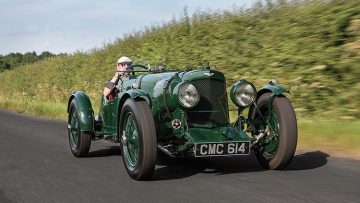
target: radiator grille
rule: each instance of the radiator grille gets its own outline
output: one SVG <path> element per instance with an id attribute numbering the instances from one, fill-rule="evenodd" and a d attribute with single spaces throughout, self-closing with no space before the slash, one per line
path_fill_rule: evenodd
<path id="1" fill-rule="evenodd" d="M 227 99 L 226 89 L 225 82 L 216 80 L 204 79 L 206 80 L 199 80 L 190 82 L 195 86 L 199 92 L 200 96 L 200 100 L 197 106 L 187 112 L 188 119 L 188 123 L 190 126 L 194 123 L 201 124 L 209 123 L 210 122 L 215 125 L 222 125 L 228 122 Z"/>

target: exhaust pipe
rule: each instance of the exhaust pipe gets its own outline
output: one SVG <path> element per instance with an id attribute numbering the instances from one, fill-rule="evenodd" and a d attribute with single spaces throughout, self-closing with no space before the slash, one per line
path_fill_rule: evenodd
<path id="1" fill-rule="evenodd" d="M 176 157 L 173 155 L 174 154 L 170 152 L 170 151 L 159 144 L 157 146 L 158 149 L 167 155 L 171 157 Z"/>

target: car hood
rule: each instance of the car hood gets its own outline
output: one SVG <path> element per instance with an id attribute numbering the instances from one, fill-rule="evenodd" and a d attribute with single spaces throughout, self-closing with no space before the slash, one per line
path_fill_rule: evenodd
<path id="1" fill-rule="evenodd" d="M 225 77 L 224 77 L 223 73 L 220 72 L 216 70 L 202 69 L 198 70 L 196 70 L 184 72 L 179 73 L 179 77 L 183 82 L 187 82 L 196 80 L 205 79 L 213 79 L 223 81 L 225 81 Z"/>

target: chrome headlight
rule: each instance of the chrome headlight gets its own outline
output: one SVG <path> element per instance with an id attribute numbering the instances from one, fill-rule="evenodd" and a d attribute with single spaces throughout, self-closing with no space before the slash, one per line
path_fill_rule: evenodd
<path id="1" fill-rule="evenodd" d="M 256 89 L 253 84 L 252 84 L 245 80 L 240 80 L 233 85 L 231 89 L 231 99 L 235 105 L 236 105 L 239 107 L 244 108 L 249 106 L 255 101 L 257 92 Z"/>
<path id="2" fill-rule="evenodd" d="M 199 95 L 198 91 L 195 86 L 189 83 L 180 83 L 176 89 L 177 89 L 177 94 L 178 100 L 181 106 L 185 108 L 191 108 L 195 107 L 198 103 L 200 99 L 200 95 Z"/>

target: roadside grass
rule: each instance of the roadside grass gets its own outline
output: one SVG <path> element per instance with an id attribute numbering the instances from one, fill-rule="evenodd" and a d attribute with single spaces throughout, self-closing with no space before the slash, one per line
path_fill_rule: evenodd
<path id="1" fill-rule="evenodd" d="M 39 117 L 46 118 L 61 120 L 66 120 L 67 116 L 67 108 L 66 104 L 60 103 L 56 103 L 44 101 L 32 101 L 13 99 L 4 99 L 0 97 L 0 108 L 2 109 L 6 109 L 20 113 L 22 113 Z"/>
<path id="2" fill-rule="evenodd" d="M 330 152 L 336 155 L 344 156 L 344 155 L 356 158 L 360 158 L 360 121 L 347 121 L 343 120 L 339 121 L 329 120 L 306 120 L 300 119 L 298 122 L 299 135 L 298 144 L 298 149 L 303 150 L 321 150 Z"/>

